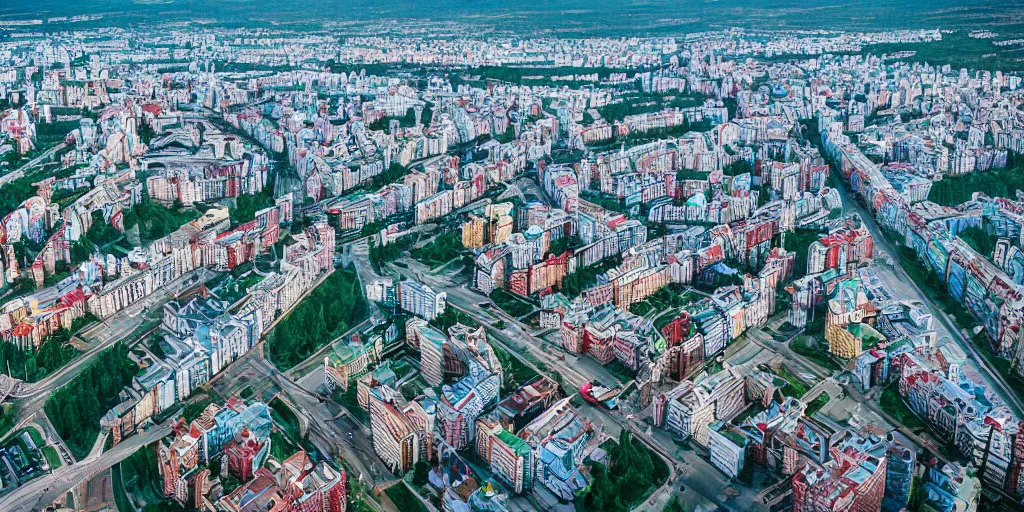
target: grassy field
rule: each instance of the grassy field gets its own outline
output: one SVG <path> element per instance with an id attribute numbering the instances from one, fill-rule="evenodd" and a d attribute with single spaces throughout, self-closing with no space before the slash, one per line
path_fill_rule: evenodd
<path id="1" fill-rule="evenodd" d="M 524 299 L 504 290 L 499 288 L 494 290 L 490 295 L 490 298 L 494 303 L 497 306 L 513 317 L 520 317 L 530 313 L 534 310 L 534 305 Z"/>
<path id="2" fill-rule="evenodd" d="M 811 416 L 823 407 L 829 402 L 831 398 L 829 394 L 825 392 L 822 392 L 809 403 L 805 411 L 805 416 Z"/>
<path id="3" fill-rule="evenodd" d="M 842 368 L 828 356 L 827 346 L 823 341 L 810 336 L 798 336 L 789 343 L 790 348 L 796 353 L 815 363 L 823 368 L 832 372 L 838 371 Z"/>
<path id="4" fill-rule="evenodd" d="M 895 385 L 891 385 L 884 390 L 880 397 L 879 402 L 882 409 L 900 423 L 913 431 L 919 429 L 926 427 L 923 421 L 909 408 L 900 395 Z"/>
<path id="5" fill-rule="evenodd" d="M 428 510 L 423 504 L 409 489 L 403 482 L 399 482 L 386 489 L 385 493 L 394 504 L 397 510 L 401 512 L 428 512 Z"/>
<path id="6" fill-rule="evenodd" d="M 778 369 L 774 371 L 775 374 L 786 381 L 788 385 L 782 389 L 782 393 L 788 397 L 801 398 L 806 392 L 810 390 L 810 386 L 805 383 L 794 374 L 784 365 L 780 365 Z"/>
<path id="7" fill-rule="evenodd" d="M 53 445 L 44 447 L 42 451 L 45 458 L 51 470 L 57 469 L 63 465 L 63 461 L 55 447 Z"/>

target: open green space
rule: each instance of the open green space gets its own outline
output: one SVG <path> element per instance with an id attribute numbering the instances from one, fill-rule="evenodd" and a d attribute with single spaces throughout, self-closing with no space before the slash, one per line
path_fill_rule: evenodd
<path id="1" fill-rule="evenodd" d="M 45 404 L 45 411 L 56 431 L 77 459 L 83 458 L 96 442 L 100 427 L 99 421 L 102 416 L 120 402 L 119 394 L 125 386 L 130 385 L 133 377 L 139 372 L 138 366 L 128 358 L 128 347 L 120 342 L 100 353 L 73 381 L 51 394 Z"/>
<path id="2" fill-rule="evenodd" d="M 810 336 L 801 335 L 794 338 L 789 344 L 790 348 L 796 353 L 815 363 L 819 366 L 832 372 L 841 370 L 840 365 L 833 360 L 828 354 L 828 349 L 823 340 Z"/>
<path id="3" fill-rule="evenodd" d="M 368 307 L 354 267 L 349 267 L 337 269 L 281 320 L 268 336 L 266 349 L 269 359 L 280 369 L 287 369 L 301 362 L 363 320 L 368 313 Z"/>
<path id="4" fill-rule="evenodd" d="M 905 402 L 895 385 L 890 385 L 884 389 L 879 398 L 880 407 L 889 415 L 899 423 L 912 430 L 916 430 L 926 427 L 925 423 L 913 412 Z"/>
<path id="5" fill-rule="evenodd" d="M 782 388 L 782 394 L 788 397 L 800 398 L 808 391 L 810 390 L 810 386 L 799 378 L 785 365 L 781 365 L 773 372 L 779 377 L 786 381 L 787 385 Z"/>
<path id="6" fill-rule="evenodd" d="M 617 443 L 609 442 L 602 445 L 608 451 L 608 464 L 595 463 L 591 465 L 591 481 L 589 487 L 583 491 L 583 496 L 575 501 L 576 511 L 581 512 L 593 511 L 614 512 L 627 512 L 635 507 L 666 481 L 669 475 L 669 469 L 663 460 L 632 436 L 627 430 L 622 429 Z"/>
<path id="7" fill-rule="evenodd" d="M 1014 199 L 1016 190 L 1024 189 L 1024 161 L 1022 165 L 1005 169 L 974 172 L 958 176 L 948 177 L 933 183 L 928 196 L 929 200 L 944 206 L 955 207 L 971 199 L 974 192 L 981 192 L 990 197 L 1001 197 Z"/>
<path id="8" fill-rule="evenodd" d="M 49 445 L 51 446 L 45 446 L 42 450 L 44 456 L 51 470 L 51 471 L 60 467 L 64 464 L 55 446 Z"/>
<path id="9" fill-rule="evenodd" d="M 489 296 L 496 306 L 497 306 L 513 317 L 521 317 L 530 313 L 534 310 L 534 305 L 523 298 L 519 297 L 512 293 L 500 288 L 496 288 Z"/>
<path id="10" fill-rule="evenodd" d="M 458 258 L 461 253 L 465 248 L 462 243 L 460 231 L 455 230 L 446 232 L 437 236 L 428 243 L 421 247 L 415 248 L 410 251 L 413 258 L 431 268 L 438 267 Z"/>
<path id="11" fill-rule="evenodd" d="M 385 493 L 395 506 L 398 511 L 403 512 L 428 512 L 427 508 L 400 479 L 396 484 L 392 485 L 385 490 Z"/>

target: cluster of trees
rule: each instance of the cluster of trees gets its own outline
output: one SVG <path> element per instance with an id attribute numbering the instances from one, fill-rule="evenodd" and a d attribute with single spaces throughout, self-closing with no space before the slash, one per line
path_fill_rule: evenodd
<path id="1" fill-rule="evenodd" d="M 36 195 L 36 188 L 31 184 L 39 179 L 38 177 L 23 176 L 3 185 L 2 193 L 0 193 L 0 217 L 4 217 L 12 212 L 26 200 Z M 12 152 L 7 154 L 17 156 L 16 152 Z"/>
<path id="2" fill-rule="evenodd" d="M 990 197 L 1014 198 L 1017 190 L 1024 190 L 1024 165 L 1005 169 L 975 172 L 955 177 L 948 177 L 933 183 L 929 193 L 928 200 L 946 206 L 954 207 L 972 199 L 973 192 L 981 192 Z"/>
<path id="3" fill-rule="evenodd" d="M 585 200 L 608 210 L 621 213 L 629 213 L 623 201 L 611 195 L 592 190 L 585 189 L 580 191 L 580 197 Z"/>
<path id="4" fill-rule="evenodd" d="M 562 237 L 551 242 L 549 252 L 554 255 L 560 255 L 569 250 L 577 249 L 583 245 L 578 235 L 571 235 Z"/>
<path id="5" fill-rule="evenodd" d="M 87 244 L 85 244 L 87 249 L 89 244 L 96 246 L 103 247 L 120 239 L 123 235 L 123 233 L 104 220 L 103 212 L 100 210 L 95 210 L 91 213 L 92 223 L 86 235 Z"/>
<path id="6" fill-rule="evenodd" d="M 624 69 L 619 69 L 604 67 L 574 67 L 570 66 L 548 67 L 517 67 L 495 66 L 482 66 L 467 70 L 465 74 L 492 80 L 521 84 L 525 82 L 531 85 L 549 85 L 562 84 L 570 81 L 554 80 L 550 77 L 560 77 L 572 75 L 591 75 L 596 73 L 599 79 L 607 79 L 612 73 L 628 71 Z"/>
<path id="7" fill-rule="evenodd" d="M 63 142 L 65 138 L 70 132 L 79 127 L 81 121 L 77 120 L 71 120 L 69 121 L 56 121 L 48 123 L 38 123 L 36 127 L 37 143 L 43 147 Z"/>
<path id="8" fill-rule="evenodd" d="M 398 120 L 401 128 L 409 128 L 415 126 L 417 121 L 415 111 L 411 106 L 407 110 L 404 116 L 400 117 L 385 116 L 370 123 L 367 127 L 371 130 L 378 131 L 384 131 L 390 134 L 390 122 L 393 120 Z"/>
<path id="9" fill-rule="evenodd" d="M 379 273 L 382 267 L 387 263 L 393 261 L 401 256 L 403 252 L 410 249 L 416 240 L 416 235 L 405 235 L 385 245 L 378 245 L 375 239 L 371 238 L 369 242 L 369 249 L 368 258 L 375 269 Z"/>
<path id="10" fill-rule="evenodd" d="M 822 234 L 814 230 L 799 230 L 785 234 L 785 239 L 783 245 L 784 250 L 795 252 L 795 257 L 794 278 L 798 278 L 807 274 L 807 263 L 808 251 L 811 244 L 821 239 Z"/>
<path id="11" fill-rule="evenodd" d="M 443 332 L 447 332 L 449 328 L 458 323 L 474 328 L 480 325 L 473 318 L 459 310 L 449 306 L 445 308 L 445 311 L 430 321 L 433 326 Z"/>
<path id="12" fill-rule="evenodd" d="M 675 308 L 686 305 L 692 302 L 692 297 L 685 291 L 683 286 L 679 284 L 674 284 L 662 288 L 642 301 L 635 303 L 630 306 L 630 311 L 634 314 L 642 316 L 652 312 L 663 312 Z"/>
<path id="13" fill-rule="evenodd" d="M 162 494 L 161 480 L 157 464 L 157 455 L 156 444 L 142 446 L 120 464 L 124 490 L 138 497 L 151 498 Z"/>
<path id="14" fill-rule="evenodd" d="M 723 168 L 723 174 L 727 176 L 736 176 L 748 173 L 753 175 L 754 171 L 753 166 L 745 160 L 739 159 Z"/>
<path id="15" fill-rule="evenodd" d="M 421 247 L 413 249 L 411 252 L 413 258 L 430 267 L 436 267 L 449 262 L 457 258 L 465 249 L 461 239 L 461 231 L 448 231 L 437 236 L 429 243 Z"/>
<path id="16" fill-rule="evenodd" d="M 367 305 L 355 269 L 351 267 L 336 270 L 304 300 L 297 305 L 278 325 L 269 335 L 267 349 L 270 360 L 279 368 L 287 369 L 296 365 L 335 339 L 361 320 L 367 312 Z"/>
<path id="17" fill-rule="evenodd" d="M 74 320 L 70 329 L 62 329 L 44 338 L 38 349 L 34 351 L 26 351 L 11 343 L 0 343 L 0 371 L 7 374 L 8 368 L 12 377 L 29 382 L 35 382 L 49 375 L 66 364 L 80 353 L 69 343 L 72 336 L 88 324 L 97 320 L 93 315 L 88 314 Z"/>
<path id="18" fill-rule="evenodd" d="M 145 200 L 124 211 L 123 224 L 126 231 L 138 225 L 140 239 L 146 240 L 155 240 L 163 237 L 175 231 L 183 225 L 196 219 L 199 215 L 199 211 L 188 209 L 183 209 L 179 203 L 172 208 L 167 208 L 154 201 Z"/>
<path id="19" fill-rule="evenodd" d="M 614 256 L 585 267 L 579 268 L 574 272 L 564 276 L 561 285 L 561 292 L 569 298 L 573 298 L 578 296 L 584 291 L 595 285 L 597 281 L 597 276 L 621 264 L 621 256 Z"/>
<path id="20" fill-rule="evenodd" d="M 600 114 L 607 122 L 612 123 L 623 120 L 628 116 L 653 112 L 674 108 L 683 108 L 700 105 L 705 101 L 705 96 L 699 93 L 688 95 L 666 95 L 659 93 L 639 93 L 634 96 L 628 97 L 621 102 L 609 104 L 598 109 Z M 683 133 L 693 128 L 687 128 Z"/>
<path id="21" fill-rule="evenodd" d="M 530 382 L 538 377 L 538 373 L 524 363 L 518 358 L 514 357 L 497 345 L 492 344 L 492 349 L 499 362 L 502 367 L 508 369 L 504 374 L 505 382 L 502 383 L 502 390 L 507 391 L 514 390 L 525 384 Z"/>
<path id="22" fill-rule="evenodd" d="M 277 203 L 275 197 L 271 194 L 260 193 L 252 195 L 244 194 L 238 196 L 235 200 L 235 207 L 231 212 L 231 220 L 234 225 L 246 223 L 255 219 L 256 212 L 273 206 Z"/>
<path id="23" fill-rule="evenodd" d="M 106 412 L 119 403 L 119 393 L 126 386 L 131 384 L 133 378 L 140 368 L 128 358 L 129 348 L 120 342 L 101 353 L 86 369 L 67 385 L 52 394 L 45 403 L 45 411 L 55 429 L 75 456 L 80 459 L 88 453 L 97 439 L 100 427 L 99 421 Z"/>
<path id="24" fill-rule="evenodd" d="M 369 181 L 350 190 L 348 193 L 353 193 L 359 191 L 375 191 L 386 185 L 396 182 L 406 175 L 410 173 L 410 169 L 396 162 L 392 162 L 389 168 L 381 173 L 375 176 Z"/>
<path id="25" fill-rule="evenodd" d="M 633 438 L 628 430 L 623 429 L 620 433 L 618 444 L 608 447 L 609 462 L 607 466 L 595 463 L 591 468 L 591 483 L 588 490 L 582 499 L 577 499 L 576 506 L 578 511 L 598 510 L 608 512 L 625 512 L 631 510 L 635 504 L 646 497 L 651 491 L 664 483 L 669 475 L 669 470 L 664 461 L 656 457 L 645 447 Z"/>
<path id="26" fill-rule="evenodd" d="M 994 252 L 996 243 L 998 239 L 995 235 L 987 233 L 983 229 L 976 227 L 970 227 L 960 232 L 957 236 L 979 253 L 991 259 Z"/>

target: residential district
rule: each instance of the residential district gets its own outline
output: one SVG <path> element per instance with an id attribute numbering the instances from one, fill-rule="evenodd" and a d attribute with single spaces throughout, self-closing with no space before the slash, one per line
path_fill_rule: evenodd
<path id="1" fill-rule="evenodd" d="M 1016 510 L 1024 506 L 1024 75 L 919 62 L 913 52 L 875 53 L 873 45 L 928 44 L 950 36 L 937 30 L 861 33 L 706 32 L 685 37 L 602 39 L 352 36 L 190 25 L 49 31 L 41 24 L 11 25 L 0 38 L 0 370 L 0 510 L 396 512 L 791 510 L 849 512 Z"/>

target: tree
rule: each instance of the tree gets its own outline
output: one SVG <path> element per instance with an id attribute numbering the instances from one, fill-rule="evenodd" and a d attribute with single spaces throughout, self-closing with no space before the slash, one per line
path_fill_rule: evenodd
<path id="1" fill-rule="evenodd" d="M 429 464 L 425 461 L 422 460 L 417 462 L 414 468 L 414 475 L 412 480 L 413 486 L 420 487 L 427 483 L 430 469 Z"/>
<path id="2" fill-rule="evenodd" d="M 686 507 L 685 509 L 679 499 L 678 495 L 673 495 L 671 499 L 668 501 L 663 509 L 663 512 L 687 512 Z"/>
<path id="3" fill-rule="evenodd" d="M 54 427 L 76 457 L 81 458 L 89 452 L 96 440 L 100 428 L 99 421 L 102 416 L 120 401 L 119 394 L 125 386 L 130 385 L 139 367 L 128 358 L 128 347 L 122 343 L 118 343 L 104 351 L 84 370 L 68 384 L 50 395 L 45 404 L 44 408 Z"/>
<path id="4" fill-rule="evenodd" d="M 432 123 L 433 111 L 433 103 L 427 103 L 424 108 L 422 112 L 422 123 L 425 125 L 429 125 Z"/>
<path id="5" fill-rule="evenodd" d="M 402 127 L 411 127 L 416 125 L 417 118 L 414 108 L 409 107 L 406 112 L 404 118 L 402 118 L 400 122 Z"/>
<path id="6" fill-rule="evenodd" d="M 515 126 L 511 123 L 509 123 L 504 133 L 500 135 L 497 139 L 499 143 L 505 144 L 513 141 L 516 139 Z"/>

